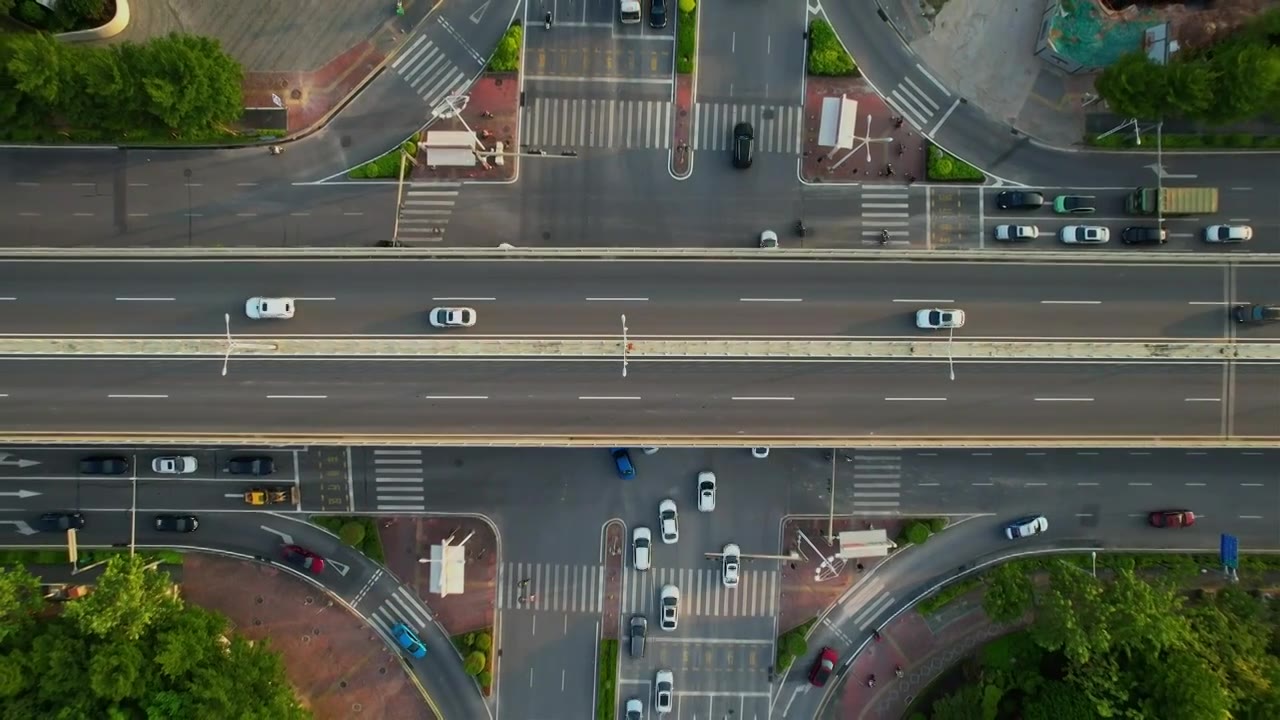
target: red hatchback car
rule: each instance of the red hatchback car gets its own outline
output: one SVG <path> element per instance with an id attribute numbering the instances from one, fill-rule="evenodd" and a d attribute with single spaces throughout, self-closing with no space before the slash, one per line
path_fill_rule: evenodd
<path id="1" fill-rule="evenodd" d="M 1148 517 L 1149 524 L 1153 527 L 1162 528 L 1178 528 L 1193 526 L 1197 520 L 1194 512 L 1187 510 L 1165 510 L 1159 511 L 1151 512 Z"/>
<path id="2" fill-rule="evenodd" d="M 826 683 L 833 672 L 838 659 L 838 654 L 831 647 L 824 647 L 809 672 L 809 680 L 813 686 L 823 687 Z"/>
<path id="3" fill-rule="evenodd" d="M 325 565 L 323 557 L 298 545 L 283 545 L 282 550 L 282 556 L 285 561 L 301 570 L 317 575 L 323 572 Z"/>

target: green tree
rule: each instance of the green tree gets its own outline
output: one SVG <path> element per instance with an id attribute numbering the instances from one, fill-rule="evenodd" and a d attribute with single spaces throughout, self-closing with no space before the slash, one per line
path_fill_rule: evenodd
<path id="1" fill-rule="evenodd" d="M 696 0 L 678 0 L 678 7 L 681 12 L 686 14 L 693 12 L 696 7 Z"/>
<path id="2" fill-rule="evenodd" d="M 519 66 L 522 37 L 522 26 L 513 24 L 502 37 L 490 61 L 489 70 L 497 72 L 508 72 L 517 70 Z"/>
<path id="3" fill-rule="evenodd" d="M 1033 588 L 1031 579 L 1017 562 L 1001 564 L 985 577 L 987 586 L 983 599 L 983 608 L 992 619 L 998 622 L 1009 622 L 1021 617 L 1031 608 L 1033 600 Z"/>
<path id="4" fill-rule="evenodd" d="M 1213 102 L 1207 107 L 1203 118 L 1213 123 L 1224 123 L 1251 118 L 1269 107 L 1280 87 L 1280 50 L 1238 40 L 1229 42 L 1214 49 L 1210 62 L 1217 91 Z"/>
<path id="5" fill-rule="evenodd" d="M 149 667 L 138 642 L 105 642 L 96 646 L 89 660 L 89 672 L 88 681 L 94 695 L 115 705 L 126 699 L 133 699 L 145 694 Z"/>
<path id="6" fill-rule="evenodd" d="M 1023 720 L 1094 720 L 1098 717 L 1088 699 L 1081 695 L 1075 687 L 1065 681 L 1053 681 L 1047 684 L 1036 693 L 1026 695 L 1023 707 Z"/>
<path id="7" fill-rule="evenodd" d="M 1095 82 L 1095 89 L 1108 103 L 1112 111 L 1127 117 L 1134 117 L 1145 120 L 1154 120 L 1160 118 L 1168 108 L 1168 74 L 1165 67 L 1150 61 L 1142 50 L 1123 55 L 1117 62 L 1104 69 Z"/>
<path id="8" fill-rule="evenodd" d="M 476 675 L 484 669 L 487 663 L 487 659 L 484 653 L 479 651 L 474 651 L 467 655 L 464 661 L 464 672 L 472 676 Z"/>
<path id="9" fill-rule="evenodd" d="M 11 636 L 24 632 L 35 623 L 34 615 L 44 604 L 41 596 L 39 580 L 24 568 L 20 566 L 12 567 L 0 567 L 0 647 Z"/>
<path id="10" fill-rule="evenodd" d="M 242 113 L 241 68 L 221 50 L 219 43 L 215 39 L 172 33 L 167 36 L 155 39 L 144 45 L 133 59 L 130 70 L 141 86 L 142 109 L 165 127 L 180 132 L 206 130 L 235 121 Z"/>
<path id="11" fill-rule="evenodd" d="M 983 688 L 982 684 L 970 684 L 962 687 L 958 690 L 934 702 L 931 711 L 930 720 L 985 720 L 982 710 Z"/>
<path id="12" fill-rule="evenodd" d="M 130 641 L 138 640 L 158 623 L 169 620 L 181 605 L 172 593 L 172 582 L 166 574 L 146 570 L 147 560 L 139 556 L 116 555 L 108 560 L 104 571 L 99 578 L 94 592 L 74 603 L 69 603 L 63 613 L 65 617 L 87 635 L 103 638 L 120 637 Z"/>
<path id="13" fill-rule="evenodd" d="M 1166 71 L 1166 91 L 1168 95 L 1165 105 L 1175 108 L 1178 113 L 1187 117 L 1196 118 L 1206 117 L 1211 113 L 1216 97 L 1215 89 L 1216 79 L 1213 71 L 1207 63 L 1192 61 L 1179 61 L 1169 64 Z"/>
<path id="14" fill-rule="evenodd" d="M 57 107 L 65 94 L 67 72 L 64 62 L 66 46 L 48 34 L 40 33 L 11 35 L 6 38 L 5 71 L 17 92 L 45 111 L 49 111 Z"/>

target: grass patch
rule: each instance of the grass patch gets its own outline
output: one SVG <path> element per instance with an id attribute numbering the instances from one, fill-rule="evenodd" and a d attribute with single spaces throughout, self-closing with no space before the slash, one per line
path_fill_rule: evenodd
<path id="1" fill-rule="evenodd" d="M 375 519 L 363 516 L 311 516 L 311 521 L 317 525 L 331 531 L 350 546 L 359 550 L 372 560 L 380 564 L 386 562 L 378 533 Z"/>
<path id="2" fill-rule="evenodd" d="M 485 628 L 481 630 L 452 636 L 451 640 L 462 656 L 464 661 L 464 671 L 476 678 L 485 697 L 491 695 L 492 676 L 494 657 L 492 650 L 493 642 L 492 628 Z"/>
<path id="3" fill-rule="evenodd" d="M 781 634 L 778 638 L 777 645 L 777 655 L 775 661 L 775 672 L 779 674 L 783 673 L 794 663 L 795 659 L 804 655 L 808 651 L 806 636 L 818 619 L 814 617 L 790 630 Z"/>
<path id="4" fill-rule="evenodd" d="M 418 150 L 419 133 L 415 133 L 400 146 L 379 157 L 353 169 L 348 173 L 348 177 L 354 179 L 397 178 L 401 165 L 400 152 L 408 153 L 410 157 L 416 157 Z M 405 160 L 404 169 L 406 176 L 411 173 L 413 164 Z"/>
<path id="5" fill-rule="evenodd" d="M 66 549 L 10 550 L 0 550 L 0 564 L 37 565 L 60 565 L 69 563 Z M 93 549 L 79 548 L 77 566 L 82 567 L 120 555 L 125 555 L 129 552 L 127 548 Z M 183 554 L 175 551 L 161 550 L 147 550 L 149 551 L 135 553 L 151 562 L 158 561 L 166 565 L 183 565 Z"/>
<path id="6" fill-rule="evenodd" d="M 986 178 L 985 174 L 973 166 L 959 159 L 934 145 L 930 145 L 928 149 L 926 174 L 929 181 L 966 182 L 983 182 Z"/>
<path id="7" fill-rule="evenodd" d="M 1162 134 L 1162 145 L 1163 149 L 1193 149 L 1197 148 L 1228 149 L 1269 149 L 1280 148 L 1280 136 L 1241 134 Z M 1137 148 L 1150 149 L 1155 144 L 1154 134 L 1147 132 L 1144 146 L 1138 146 L 1132 132 L 1119 132 L 1103 137 L 1092 135 L 1085 135 L 1086 144 L 1095 147 L 1117 149 Z"/>
<path id="8" fill-rule="evenodd" d="M 686 12 L 683 8 L 679 8 L 677 23 L 677 49 L 676 68 L 678 73 L 685 74 L 690 74 L 694 71 L 696 55 L 697 29 L 696 7 Z"/>
<path id="9" fill-rule="evenodd" d="M 605 639 L 600 641 L 597 675 L 597 700 L 595 714 L 596 720 L 614 720 L 616 716 L 617 699 L 616 694 L 616 682 L 619 641 L 615 639 Z"/>
<path id="10" fill-rule="evenodd" d="M 500 40 L 490 60 L 487 69 L 493 72 L 509 72 L 519 70 L 520 54 L 523 36 L 523 27 L 517 19 L 508 29 Z"/>
<path id="11" fill-rule="evenodd" d="M 971 577 L 946 585 L 938 591 L 917 604 L 916 609 L 921 615 L 932 615 L 962 596 L 983 585 L 983 581 L 976 577 Z"/>
<path id="12" fill-rule="evenodd" d="M 807 71 L 810 75 L 823 76 L 857 76 L 859 72 L 852 58 L 844 49 L 830 24 L 825 19 L 814 19 L 809 23 L 808 38 Z"/>

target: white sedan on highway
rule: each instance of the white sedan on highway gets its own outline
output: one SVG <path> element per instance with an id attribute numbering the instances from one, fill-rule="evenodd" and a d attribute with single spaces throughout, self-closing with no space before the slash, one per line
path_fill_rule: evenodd
<path id="1" fill-rule="evenodd" d="M 251 319 L 289 319 L 293 317 L 295 302 L 293 298 L 281 297 L 266 297 L 256 296 L 250 298 L 246 301 L 245 310 L 246 316 Z"/>
<path id="2" fill-rule="evenodd" d="M 996 226 L 994 233 L 995 239 L 1003 241 L 1016 242 L 1029 241 L 1038 238 L 1039 234 L 1038 227 L 1026 225 L 1013 225 L 1005 224 Z"/>
<path id="3" fill-rule="evenodd" d="M 1205 228 L 1204 241 L 1214 243 L 1236 243 L 1248 241 L 1253 237 L 1253 231 L 1250 226 L 1238 225 L 1214 225 Z"/>
<path id="4" fill-rule="evenodd" d="M 724 546 L 722 550 L 722 581 L 725 587 L 734 588 L 738 586 L 740 577 L 741 557 L 741 549 L 736 543 L 729 543 Z"/>
<path id="5" fill-rule="evenodd" d="M 679 538 L 678 525 L 678 516 L 677 505 L 673 499 L 667 498 L 660 502 L 659 509 L 660 531 L 662 539 L 665 544 L 673 544 L 677 542 Z"/>
<path id="6" fill-rule="evenodd" d="M 714 472 L 708 470 L 699 472 L 697 478 L 697 503 L 699 512 L 710 512 L 714 511 L 716 503 L 716 476 Z"/>
<path id="7" fill-rule="evenodd" d="M 916 326 L 921 329 L 952 329 L 962 327 L 966 321 L 964 310 L 956 309 L 926 308 L 916 312 Z"/>
<path id="8" fill-rule="evenodd" d="M 154 459 L 152 463 L 152 471 L 159 474 L 189 474 L 195 472 L 198 464 L 196 458 L 192 456 L 162 456 Z"/>
<path id="9" fill-rule="evenodd" d="M 1109 242 L 1110 236 L 1109 229 L 1102 226 L 1080 225 L 1064 226 L 1060 232 L 1060 240 L 1067 244 L 1103 244 Z"/>
<path id="10" fill-rule="evenodd" d="M 633 529 L 633 568 L 638 571 L 645 571 L 650 569 L 652 557 L 652 539 L 651 532 L 648 527 L 639 526 Z"/>
<path id="11" fill-rule="evenodd" d="M 457 308 L 443 307 L 437 307 L 430 311 L 429 320 L 431 325 L 438 328 L 471 327 L 476 324 L 477 315 L 474 309 L 462 307 Z"/>

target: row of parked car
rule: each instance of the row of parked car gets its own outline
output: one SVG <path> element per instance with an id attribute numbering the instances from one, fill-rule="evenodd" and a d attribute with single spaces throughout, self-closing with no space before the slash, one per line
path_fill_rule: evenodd
<path id="1" fill-rule="evenodd" d="M 1058 232 L 1058 238 L 1066 244 L 1102 244 L 1110 241 L 1111 233 L 1109 227 L 1081 224 L 1063 227 Z M 1047 204 L 1043 193 L 1028 190 L 1001 191 L 996 198 L 996 206 L 1003 210 L 1039 210 Z M 1120 234 L 1121 242 L 1131 245 L 1161 245 L 1168 242 L 1168 231 L 1157 225 L 1139 225 L 1124 228 Z M 1250 226 L 1218 224 L 1205 227 L 1202 237 L 1206 243 L 1241 243 L 1253 238 L 1253 230 Z M 1090 215 L 1097 211 L 1095 196 L 1073 195 L 1057 195 L 1050 206 L 1057 215 Z M 996 240 L 1007 242 L 1027 242 L 1040 237 L 1040 230 L 1036 225 L 1004 224 L 995 227 L 993 233 Z"/>
<path id="2" fill-rule="evenodd" d="M 81 459 L 78 464 L 78 470 L 80 475 L 95 475 L 118 476 L 128 474 L 132 465 L 128 457 L 117 455 L 97 455 Z M 225 472 L 232 475 L 268 476 L 274 473 L 276 469 L 273 457 L 262 455 L 233 457 L 226 463 Z M 195 473 L 199 467 L 198 458 L 188 455 L 175 455 L 154 457 L 151 462 L 151 471 L 158 474 L 175 475 Z"/>

